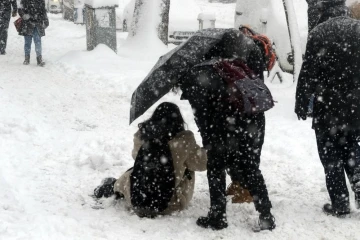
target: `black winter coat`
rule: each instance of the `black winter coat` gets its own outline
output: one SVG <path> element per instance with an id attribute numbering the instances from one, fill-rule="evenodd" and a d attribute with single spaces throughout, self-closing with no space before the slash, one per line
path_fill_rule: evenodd
<path id="1" fill-rule="evenodd" d="M 335 17 L 319 25 L 310 33 L 306 49 L 305 57 L 300 74 L 296 92 L 296 98 L 295 111 L 298 115 L 305 116 L 307 112 L 311 95 L 315 95 L 313 114 L 313 128 L 342 129 L 356 130 L 360 129 L 360 27 L 360 21 L 345 17 Z"/>
<path id="2" fill-rule="evenodd" d="M 19 35 L 26 36 L 32 36 L 35 27 L 38 29 L 40 36 L 45 36 L 45 29 L 49 26 L 49 22 L 46 11 L 45 2 L 44 0 L 21 0 L 21 1 L 18 13 L 23 20 L 23 24 L 21 29 L 19 33 Z"/>
<path id="3" fill-rule="evenodd" d="M 195 121 L 199 129 L 203 142 L 203 146 L 207 149 L 224 147 L 234 150 L 242 146 L 237 146 L 238 142 L 237 138 L 241 135 L 239 128 L 245 130 L 250 127 L 248 123 L 254 118 L 259 118 L 256 116 L 243 116 L 234 109 L 228 101 L 224 101 L 228 93 L 224 82 L 212 65 L 204 63 L 192 68 L 191 72 L 182 79 L 180 87 L 183 93 L 180 99 L 188 100 L 193 110 L 195 117 Z M 235 45 L 231 40 L 225 42 L 224 50 L 220 49 L 206 58 L 219 57 L 228 58 L 232 57 L 231 49 L 239 48 L 245 50 L 247 54 L 244 59 L 248 66 L 263 79 L 264 64 L 263 57 L 260 50 L 251 39 L 247 38 Z M 263 115 L 263 112 L 257 115 Z"/>
<path id="4" fill-rule="evenodd" d="M 14 11 L 16 12 L 17 10 L 17 4 L 16 0 L 0 0 L 0 23 L 3 22 L 8 22 L 11 17 L 11 12 Z"/>

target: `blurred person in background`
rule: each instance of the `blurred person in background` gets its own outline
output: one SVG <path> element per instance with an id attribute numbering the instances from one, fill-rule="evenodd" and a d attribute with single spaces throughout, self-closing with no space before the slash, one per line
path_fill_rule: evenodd
<path id="1" fill-rule="evenodd" d="M 14 18 L 17 14 L 17 4 L 16 0 L 0 0 L 0 55 L 4 55 L 6 54 L 6 50 L 8 34 L 9 23 L 11 18 L 11 14 Z"/>

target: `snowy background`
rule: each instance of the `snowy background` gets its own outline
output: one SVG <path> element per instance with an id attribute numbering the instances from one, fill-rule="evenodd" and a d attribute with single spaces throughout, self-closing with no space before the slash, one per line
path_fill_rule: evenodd
<path id="1" fill-rule="evenodd" d="M 198 228 L 195 223 L 198 217 L 206 214 L 209 206 L 209 198 L 206 173 L 197 174 L 195 194 L 190 207 L 183 212 L 155 219 L 140 219 L 135 215 L 125 210 L 123 203 L 108 199 L 96 203 L 90 196 L 103 177 L 118 177 L 134 163 L 131 157 L 132 137 L 138 123 L 148 117 L 155 106 L 129 127 L 129 111 L 131 94 L 152 67 L 159 57 L 174 46 L 168 48 L 157 46 L 147 51 L 124 44 L 127 34 L 118 31 L 118 55 L 101 44 L 92 52 L 86 52 L 85 27 L 62 20 L 61 15 L 50 15 L 50 25 L 43 40 L 43 54 L 47 64 L 45 68 L 36 67 L 34 53 L 29 66 L 23 66 L 23 38 L 17 35 L 14 26 L 10 25 L 7 55 L 0 58 L 0 239 L 150 239 L 347 239 L 351 240 L 360 239 L 360 212 L 355 210 L 351 193 L 352 214 L 346 220 L 325 216 L 321 210 L 323 204 L 329 201 L 322 167 L 317 155 L 315 139 L 310 120 L 298 121 L 294 111 L 295 87 L 292 83 L 292 75 L 287 75 L 287 83 L 267 82 L 277 103 L 275 108 L 266 113 L 267 120 L 266 135 L 262 156 L 261 168 L 265 177 L 278 227 L 272 232 L 253 233 L 251 227 L 255 225 L 258 215 L 252 204 L 234 205 L 228 202 L 228 215 L 229 227 L 221 231 L 214 231 Z M 235 4 L 210 3 L 206 0 L 186 0 L 202 11 L 212 11 L 216 13 L 218 27 L 233 27 Z M 179 96 L 170 92 L 163 100 L 176 102 L 180 107 L 190 130 L 198 132 L 188 102 L 179 100 Z M 306 4 L 299 3 L 303 0 L 295 0 L 297 14 L 306 15 Z M 307 19 L 299 16 L 300 33 L 306 32 Z M 197 134 L 197 141 L 201 145 L 201 137 Z M 181 16 L 188 16 L 185 8 Z"/>

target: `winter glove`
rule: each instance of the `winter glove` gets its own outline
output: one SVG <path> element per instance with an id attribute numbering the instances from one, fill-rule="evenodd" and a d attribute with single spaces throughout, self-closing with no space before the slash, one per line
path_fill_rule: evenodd
<path id="1" fill-rule="evenodd" d="M 17 15 L 17 11 L 13 11 L 12 13 L 12 17 L 16 17 Z"/>
<path id="2" fill-rule="evenodd" d="M 306 120 L 308 113 L 308 108 L 295 107 L 297 108 L 295 108 L 295 112 L 297 115 L 299 120 Z"/>
<path id="3" fill-rule="evenodd" d="M 49 20 L 45 20 L 43 24 L 44 28 L 46 29 L 49 25 Z"/>

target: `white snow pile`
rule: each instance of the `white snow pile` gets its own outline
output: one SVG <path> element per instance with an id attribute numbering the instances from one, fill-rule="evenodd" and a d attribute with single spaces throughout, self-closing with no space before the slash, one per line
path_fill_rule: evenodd
<path id="1" fill-rule="evenodd" d="M 110 7 L 114 6 L 118 6 L 119 0 L 85 0 L 85 4 L 86 4 L 93 7 L 93 8 Z"/>

